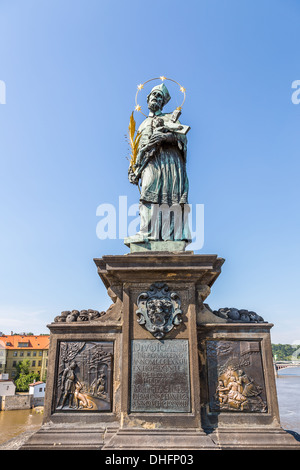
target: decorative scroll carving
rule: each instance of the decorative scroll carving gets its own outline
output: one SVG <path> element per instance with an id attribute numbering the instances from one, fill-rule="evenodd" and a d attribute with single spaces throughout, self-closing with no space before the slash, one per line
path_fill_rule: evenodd
<path id="1" fill-rule="evenodd" d="M 263 373 L 260 348 L 259 342 L 253 341 L 207 341 L 207 359 L 210 406 L 211 411 L 229 411 L 252 412 L 266 412 L 267 408 Z"/>
<path id="2" fill-rule="evenodd" d="M 181 316 L 182 312 L 180 308 L 181 304 L 180 298 L 176 292 L 170 292 L 168 285 L 164 283 L 153 283 L 148 291 L 140 294 L 137 300 L 138 309 L 136 313 L 138 316 L 138 323 L 147 329 L 155 338 L 160 339 L 164 337 L 166 333 L 172 330 L 174 326 L 179 325 L 182 321 Z"/>
<path id="3" fill-rule="evenodd" d="M 67 341 L 60 343 L 58 368 L 57 373 L 56 406 L 56 410 L 78 410 L 111 411 L 111 390 L 112 374 L 113 342 L 77 342 Z"/>

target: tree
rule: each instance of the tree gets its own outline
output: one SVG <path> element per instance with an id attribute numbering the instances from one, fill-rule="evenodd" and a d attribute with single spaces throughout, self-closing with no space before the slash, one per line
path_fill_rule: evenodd
<path id="1" fill-rule="evenodd" d="M 15 378 L 15 380 L 19 378 L 20 375 L 27 375 L 29 374 L 30 360 L 26 359 L 22 360 L 24 361 L 19 362 L 16 366 L 17 374 Z"/>
<path id="2" fill-rule="evenodd" d="M 294 352 L 299 346 L 287 344 L 272 344 L 272 348 L 273 356 L 277 355 L 276 356 L 276 360 L 290 360 L 292 359 L 292 355 Z"/>
<path id="3" fill-rule="evenodd" d="M 28 360 L 24 360 L 16 365 L 17 373 L 15 380 L 16 390 L 16 391 L 21 392 L 25 392 L 29 390 L 29 384 L 40 379 L 40 377 L 39 373 L 31 372 L 29 371 L 30 365 L 30 361 Z"/>

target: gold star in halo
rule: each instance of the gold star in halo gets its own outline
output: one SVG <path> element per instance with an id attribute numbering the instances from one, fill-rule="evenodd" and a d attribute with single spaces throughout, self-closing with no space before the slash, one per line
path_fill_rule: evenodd
<path id="1" fill-rule="evenodd" d="M 140 105 L 136 105 L 135 110 L 136 111 L 141 111 L 141 106 Z"/>
<path id="2" fill-rule="evenodd" d="M 183 94 L 186 90 L 182 85 L 180 88 L 180 90 Z"/>
<path id="3" fill-rule="evenodd" d="M 166 80 L 166 77 L 165 76 L 161 76 L 159 77 L 161 80 L 162 81 Z"/>
<path id="4" fill-rule="evenodd" d="M 144 88 L 144 85 L 143 84 L 139 84 L 137 88 L 139 89 L 137 90 L 140 90 Z"/>

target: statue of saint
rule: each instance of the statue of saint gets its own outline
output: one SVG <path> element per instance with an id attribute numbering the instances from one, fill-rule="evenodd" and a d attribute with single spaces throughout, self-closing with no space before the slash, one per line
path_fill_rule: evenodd
<path id="1" fill-rule="evenodd" d="M 130 237 L 132 241 L 155 240 L 177 240 L 189 242 L 191 238 L 188 223 L 188 190 L 189 186 L 186 168 L 187 140 L 186 135 L 190 127 L 181 125 L 176 116 L 177 110 L 173 114 L 162 112 L 163 108 L 169 101 L 171 97 L 166 86 L 162 83 L 152 89 L 147 98 L 149 113 L 148 117 L 142 122 L 138 130 L 141 136 L 139 142 L 138 153 L 134 167 L 130 166 L 128 172 L 129 181 L 136 185 L 141 179 L 140 212 L 140 231 L 137 235 Z"/>

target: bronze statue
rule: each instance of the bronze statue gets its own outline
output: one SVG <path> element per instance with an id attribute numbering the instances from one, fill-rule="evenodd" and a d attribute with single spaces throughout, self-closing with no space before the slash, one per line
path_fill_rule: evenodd
<path id="1" fill-rule="evenodd" d="M 137 156 L 134 164 L 129 166 L 128 175 L 130 183 L 137 184 L 141 180 L 141 191 L 139 208 L 141 220 L 139 233 L 131 237 L 132 241 L 155 240 L 184 240 L 188 242 L 191 238 L 187 220 L 187 213 L 183 213 L 184 206 L 188 205 L 188 192 L 189 184 L 186 169 L 187 141 L 186 134 L 190 127 L 181 125 L 177 118 L 177 114 L 163 113 L 163 108 L 171 98 L 166 86 L 162 83 L 152 89 L 147 98 L 149 114 L 138 129 L 139 141 Z M 172 218 L 166 222 L 157 211 L 163 207 L 167 210 L 167 216 Z"/>

